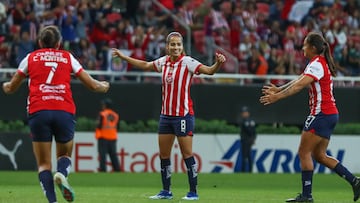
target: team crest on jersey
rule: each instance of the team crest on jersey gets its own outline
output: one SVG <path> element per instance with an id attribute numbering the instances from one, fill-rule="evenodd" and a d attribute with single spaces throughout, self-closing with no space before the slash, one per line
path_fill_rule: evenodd
<path id="1" fill-rule="evenodd" d="M 173 81 L 173 77 L 170 75 L 169 74 L 166 78 L 166 82 L 168 83 L 172 83 Z"/>

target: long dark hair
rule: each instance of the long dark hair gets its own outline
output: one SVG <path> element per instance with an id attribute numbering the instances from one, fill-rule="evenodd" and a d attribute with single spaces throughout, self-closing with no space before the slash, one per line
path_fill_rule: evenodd
<path id="1" fill-rule="evenodd" d="M 329 43 L 327 42 L 323 36 L 319 33 L 314 32 L 310 32 L 307 36 L 306 39 L 308 44 L 315 47 L 316 49 L 316 54 L 323 54 L 325 58 L 332 76 L 336 77 L 337 73 L 337 69 L 338 69 L 331 54 L 330 49 Z"/>
<path id="2" fill-rule="evenodd" d="M 56 48 L 57 44 L 63 39 L 59 30 L 56 26 L 45 26 L 40 32 L 38 38 L 39 42 L 41 42 L 41 48 Z"/>

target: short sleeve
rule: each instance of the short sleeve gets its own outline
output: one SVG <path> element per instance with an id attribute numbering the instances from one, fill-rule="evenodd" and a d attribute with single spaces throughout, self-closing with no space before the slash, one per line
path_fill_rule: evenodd
<path id="1" fill-rule="evenodd" d="M 28 54 L 20 63 L 18 67 L 18 72 L 21 74 L 26 75 L 24 76 L 28 75 L 28 63 L 29 55 L 31 54 Z"/>
<path id="2" fill-rule="evenodd" d="M 315 61 L 311 63 L 306 67 L 305 71 L 304 69 L 304 74 L 309 76 L 313 78 L 318 81 L 319 80 L 324 76 L 324 68 L 321 63 L 320 63 L 316 61 Z"/>
<path id="3" fill-rule="evenodd" d="M 164 57 L 161 57 L 157 59 L 154 61 L 153 60 L 154 67 L 156 72 L 160 72 L 162 71 L 162 67 L 164 67 L 166 60 L 166 56 L 162 56 Z"/>
<path id="4" fill-rule="evenodd" d="M 187 55 L 184 59 L 184 61 L 186 64 L 190 72 L 194 73 L 194 74 L 198 72 L 198 67 L 199 69 L 200 65 L 203 65 L 200 62 L 193 58 L 188 56 Z"/>
<path id="5" fill-rule="evenodd" d="M 72 68 L 73 74 L 74 72 L 76 76 L 77 75 L 83 70 L 82 66 L 78 60 L 70 53 L 70 57 Z"/>

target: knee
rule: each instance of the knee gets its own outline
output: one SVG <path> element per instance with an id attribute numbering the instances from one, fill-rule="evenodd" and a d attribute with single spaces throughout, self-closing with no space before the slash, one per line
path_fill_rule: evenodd
<path id="1" fill-rule="evenodd" d="M 299 148 L 298 153 L 300 160 L 303 160 L 309 157 L 311 157 L 311 153 L 307 151 L 300 149 Z"/>

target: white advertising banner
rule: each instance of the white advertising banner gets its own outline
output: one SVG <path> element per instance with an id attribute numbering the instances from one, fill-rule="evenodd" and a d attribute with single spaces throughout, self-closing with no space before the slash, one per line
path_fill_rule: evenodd
<path id="1" fill-rule="evenodd" d="M 228 173 L 239 172 L 241 167 L 241 154 L 239 136 L 235 134 L 197 134 L 194 136 L 193 149 L 194 155 L 201 173 Z M 258 173 L 293 173 L 301 171 L 297 150 L 300 139 L 300 135 L 269 135 L 263 134 L 258 136 L 252 151 L 253 163 L 253 172 Z M 119 133 L 117 143 L 118 151 L 118 155 L 122 171 L 129 172 L 159 172 L 160 166 L 160 162 L 158 154 L 158 149 L 157 134 L 153 133 Z M 73 156 L 73 160 L 72 170 L 78 172 L 97 172 L 99 167 L 97 148 L 97 143 L 93 133 L 89 132 L 76 132 Z M 327 152 L 339 160 L 351 171 L 355 173 L 360 173 L 360 160 L 358 157 L 360 150 L 358 144 L 360 141 L 360 136 L 333 135 Z M 171 160 L 174 173 L 182 172 L 186 171 L 178 144 L 175 141 L 172 153 Z M 322 165 L 315 163 L 315 173 L 331 173 L 329 169 Z M 108 159 L 108 170 L 111 171 L 110 159 Z M 55 154 L 55 150 L 53 146 L 53 154 Z"/>

